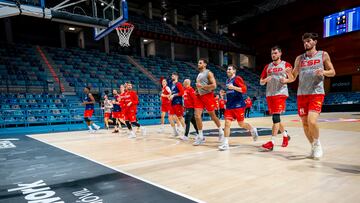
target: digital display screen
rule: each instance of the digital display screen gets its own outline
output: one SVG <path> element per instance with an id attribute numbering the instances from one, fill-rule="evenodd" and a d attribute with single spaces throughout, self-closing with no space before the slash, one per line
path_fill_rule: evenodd
<path id="1" fill-rule="evenodd" d="M 360 7 L 355 7 L 357 8 L 354 8 L 343 11 L 324 17 L 324 31 L 323 38 L 339 35 L 341 34 L 355 31 L 360 30 Z"/>

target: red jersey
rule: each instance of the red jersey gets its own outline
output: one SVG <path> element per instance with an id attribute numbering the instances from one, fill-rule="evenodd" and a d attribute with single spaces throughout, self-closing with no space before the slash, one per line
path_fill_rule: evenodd
<path id="1" fill-rule="evenodd" d="M 220 98 L 219 101 L 219 108 L 221 109 L 225 109 L 226 100 Z"/>
<path id="2" fill-rule="evenodd" d="M 125 108 L 124 99 L 125 101 L 125 93 L 127 92 L 124 92 L 120 94 L 120 105 L 122 109 Z"/>
<path id="3" fill-rule="evenodd" d="M 163 105 L 170 105 L 171 103 L 170 99 L 167 97 L 161 97 L 162 106 Z M 171 95 L 171 91 L 169 87 L 167 86 L 165 87 L 163 87 L 162 90 L 162 94 L 165 95 Z"/>
<path id="4" fill-rule="evenodd" d="M 216 99 L 215 97 L 216 107 L 215 109 L 218 110 L 219 108 L 219 99 Z"/>
<path id="5" fill-rule="evenodd" d="M 126 91 L 124 94 L 123 100 L 125 108 L 136 108 L 139 102 L 138 99 L 137 93 L 135 91 L 131 90 L 130 91 Z M 131 105 L 129 107 L 128 105 L 131 101 Z"/>
<path id="6" fill-rule="evenodd" d="M 252 102 L 250 98 L 248 98 L 245 100 L 246 106 L 246 108 L 251 108 L 252 106 Z"/>
<path id="7" fill-rule="evenodd" d="M 197 98 L 196 99 L 195 90 L 191 87 L 186 87 L 188 88 L 184 88 L 184 94 L 183 96 L 184 100 L 184 104 L 185 108 L 194 108 L 194 104 Z"/>

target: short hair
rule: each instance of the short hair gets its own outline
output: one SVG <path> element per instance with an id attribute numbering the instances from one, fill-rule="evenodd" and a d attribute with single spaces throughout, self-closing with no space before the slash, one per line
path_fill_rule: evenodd
<path id="1" fill-rule="evenodd" d="M 128 81 L 124 83 L 128 84 L 132 84 L 132 82 L 130 81 Z"/>
<path id="2" fill-rule="evenodd" d="M 237 68 L 236 65 L 232 64 L 229 64 L 228 67 L 232 67 L 232 70 L 233 68 L 236 72 Z"/>
<path id="3" fill-rule="evenodd" d="M 199 61 L 202 60 L 205 64 L 209 64 L 208 63 L 207 59 L 203 58 L 200 58 Z"/>
<path id="4" fill-rule="evenodd" d="M 276 45 L 272 47 L 271 50 L 272 51 L 276 50 L 276 49 L 280 52 L 282 52 L 282 50 L 280 46 Z"/>
<path id="5" fill-rule="evenodd" d="M 85 88 L 89 90 L 91 90 L 90 86 L 86 86 Z"/>
<path id="6" fill-rule="evenodd" d="M 179 77 L 179 74 L 176 72 L 172 72 L 172 75 L 175 75 Z"/>
<path id="7" fill-rule="evenodd" d="M 304 33 L 302 36 L 302 40 L 308 39 L 309 38 L 313 40 L 317 40 L 318 38 L 318 34 L 316 33 Z"/>

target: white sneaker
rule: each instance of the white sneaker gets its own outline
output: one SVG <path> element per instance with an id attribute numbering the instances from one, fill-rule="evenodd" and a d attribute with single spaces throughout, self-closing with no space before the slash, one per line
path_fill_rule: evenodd
<path id="1" fill-rule="evenodd" d="M 220 129 L 219 130 L 219 135 L 218 140 L 219 142 L 223 142 L 224 138 L 224 132 L 222 128 Z"/>
<path id="2" fill-rule="evenodd" d="M 95 131 L 99 130 L 100 128 L 101 127 L 95 124 L 93 124 Z"/>
<path id="3" fill-rule="evenodd" d="M 130 133 L 129 131 L 129 135 L 128 138 L 131 139 L 136 138 L 136 136 L 134 132 L 132 130 Z"/>
<path id="4" fill-rule="evenodd" d="M 259 135 L 258 134 L 257 128 L 253 128 L 251 133 L 253 140 L 253 141 L 257 141 Z"/>
<path id="5" fill-rule="evenodd" d="M 142 136 L 146 136 L 147 135 L 147 131 L 145 127 L 141 127 L 141 134 Z"/>
<path id="6" fill-rule="evenodd" d="M 195 146 L 198 146 L 204 144 L 205 142 L 205 138 L 201 139 L 197 137 L 195 140 L 196 141 L 192 144 Z"/>
<path id="7" fill-rule="evenodd" d="M 187 136 L 183 135 L 180 137 L 180 140 L 184 141 L 188 141 L 189 139 Z"/>
<path id="8" fill-rule="evenodd" d="M 223 143 L 217 148 L 221 151 L 224 151 L 229 150 L 229 144 L 227 143 Z"/>
<path id="9" fill-rule="evenodd" d="M 311 144 L 311 151 L 307 157 L 313 159 L 314 157 L 314 146 L 315 145 Z"/>
<path id="10" fill-rule="evenodd" d="M 185 133 L 185 131 L 183 127 L 180 127 L 176 129 L 179 136 L 180 135 L 181 135 Z"/>
<path id="11" fill-rule="evenodd" d="M 91 129 L 92 130 L 88 130 L 89 133 L 95 133 L 95 130 Z"/>
<path id="12" fill-rule="evenodd" d="M 323 155 L 323 153 L 322 148 L 320 143 L 315 143 L 313 149 L 313 158 L 317 160 L 319 160 Z"/>

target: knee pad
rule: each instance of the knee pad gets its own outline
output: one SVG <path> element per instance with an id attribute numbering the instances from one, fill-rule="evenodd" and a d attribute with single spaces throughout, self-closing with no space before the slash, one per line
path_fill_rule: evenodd
<path id="1" fill-rule="evenodd" d="M 279 123 L 281 122 L 280 115 L 281 114 L 274 114 L 273 113 L 272 118 L 274 124 Z"/>
<path id="2" fill-rule="evenodd" d="M 92 121 L 87 117 L 86 117 L 83 119 L 87 122 L 88 122 Z"/>

